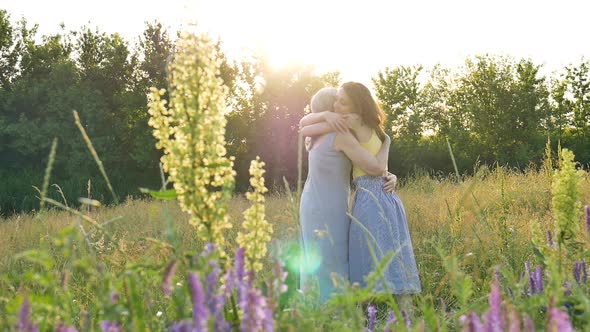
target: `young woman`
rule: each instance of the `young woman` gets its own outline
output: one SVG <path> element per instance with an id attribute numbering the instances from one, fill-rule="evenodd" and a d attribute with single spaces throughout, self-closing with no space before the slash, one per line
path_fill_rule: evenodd
<path id="1" fill-rule="evenodd" d="M 320 303 L 324 303 L 335 290 L 331 273 L 335 273 L 348 280 L 349 269 L 348 262 L 349 233 L 348 200 L 350 188 L 351 160 L 360 165 L 370 174 L 381 175 L 385 169 L 389 144 L 384 144 L 379 162 L 357 143 L 356 148 L 347 148 L 346 155 L 340 147 L 341 139 L 355 139 L 348 131 L 347 116 L 330 112 L 336 99 L 337 88 L 324 88 L 314 95 L 311 102 L 312 113 L 301 119 L 302 134 L 306 136 L 314 136 L 309 150 L 308 161 L 308 174 L 302 194 L 300 206 L 300 222 L 302 239 L 305 255 L 300 277 L 302 288 L 305 289 L 310 277 L 318 277 L 319 283 Z M 334 132 L 323 134 L 305 135 L 310 130 L 317 130 L 318 126 L 340 130 L 342 134 Z M 396 176 L 390 176 L 388 183 L 391 188 L 395 185 Z"/>
<path id="2" fill-rule="evenodd" d="M 335 151 L 341 151 L 350 158 L 353 164 L 353 181 L 356 192 L 352 208 L 352 215 L 349 233 L 349 277 L 351 284 L 356 282 L 366 287 L 365 277 L 376 269 L 376 261 L 380 261 L 389 252 L 393 251 L 394 256 L 391 262 L 382 273 L 382 278 L 374 287 L 374 293 L 392 293 L 396 295 L 418 294 L 421 290 L 421 286 L 414 255 L 404 207 L 396 193 L 384 190 L 384 181 L 379 171 L 386 169 L 387 157 L 383 165 L 384 145 L 389 151 L 389 138 L 383 131 L 384 116 L 366 87 L 360 83 L 349 82 L 342 85 L 338 92 L 337 102 L 333 105 L 336 113 L 345 114 L 358 113 L 359 119 L 355 121 L 349 121 L 349 125 L 354 133 L 337 133 L 332 144 Z M 311 136 L 320 134 L 334 130 L 335 126 L 327 122 L 318 121 L 303 128 L 302 133 Z M 405 296 L 400 299 L 406 303 L 409 297 Z M 359 148 L 364 150 L 366 154 L 360 153 Z M 380 167 L 371 168 L 376 165 Z"/>

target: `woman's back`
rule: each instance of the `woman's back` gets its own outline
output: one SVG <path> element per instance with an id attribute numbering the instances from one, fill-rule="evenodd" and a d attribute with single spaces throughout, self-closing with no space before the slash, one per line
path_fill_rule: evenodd
<path id="1" fill-rule="evenodd" d="M 312 192 L 323 195 L 318 197 L 325 201 L 330 200 L 330 196 L 334 196 L 334 201 L 341 197 L 347 197 L 350 187 L 350 177 L 351 165 L 350 161 L 343 152 L 335 150 L 332 147 L 334 139 L 337 133 L 328 133 L 316 140 L 314 145 L 309 152 L 308 163 L 308 173 L 304 188 L 304 192 Z"/>
<path id="2" fill-rule="evenodd" d="M 335 272 L 348 279 L 348 241 L 349 221 L 347 215 L 348 196 L 350 188 L 351 163 L 344 153 L 333 149 L 333 144 L 336 133 L 328 133 L 317 139 L 309 153 L 308 162 L 308 174 L 301 198 L 300 211 L 300 220 L 303 244 L 307 258 L 301 272 L 301 284 L 305 285 L 308 281 L 310 276 L 317 275 L 320 289 L 320 303 L 325 302 L 334 290 L 330 273 Z"/>

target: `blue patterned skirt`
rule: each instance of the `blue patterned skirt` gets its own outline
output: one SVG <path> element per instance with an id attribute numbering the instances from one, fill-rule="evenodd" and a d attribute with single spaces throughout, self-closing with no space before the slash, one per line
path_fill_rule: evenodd
<path id="1" fill-rule="evenodd" d="M 383 177 L 369 176 L 362 176 L 354 179 L 356 190 L 353 206 L 349 237 L 349 275 L 351 283 L 357 282 L 363 287 L 367 286 L 366 277 L 374 270 L 387 254 L 393 252 L 393 258 L 383 271 L 374 286 L 374 293 L 409 294 L 422 292 L 405 211 L 402 202 L 396 193 L 385 192 L 383 188 L 384 182 Z"/>

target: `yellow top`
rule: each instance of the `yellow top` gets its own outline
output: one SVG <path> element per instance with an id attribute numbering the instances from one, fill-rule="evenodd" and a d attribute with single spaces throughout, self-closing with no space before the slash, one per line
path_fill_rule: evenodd
<path id="1" fill-rule="evenodd" d="M 364 143 L 360 143 L 362 147 L 369 151 L 368 152 L 374 156 L 376 156 L 379 151 L 381 147 L 382 143 L 375 131 L 373 129 L 371 137 L 368 141 Z M 368 174 L 361 169 L 361 168 L 354 164 L 353 165 L 353 178 L 355 178 L 361 176 L 367 175 Z"/>

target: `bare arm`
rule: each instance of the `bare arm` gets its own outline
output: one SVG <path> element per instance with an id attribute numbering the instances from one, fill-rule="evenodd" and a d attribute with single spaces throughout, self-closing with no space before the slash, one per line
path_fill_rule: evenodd
<path id="1" fill-rule="evenodd" d="M 371 155 L 366 149 L 362 147 L 356 138 L 352 134 L 348 133 L 346 134 L 340 134 L 336 136 L 335 143 L 335 148 L 345 153 L 350 160 L 368 174 L 374 176 L 381 176 L 387 170 L 387 161 L 390 143 L 389 137 L 386 138 L 376 156 Z"/>
<path id="2" fill-rule="evenodd" d="M 300 129 L 300 133 L 305 137 L 316 136 L 322 135 L 330 132 L 334 132 L 335 131 L 333 127 L 331 126 L 326 122 L 318 122 L 320 123 L 310 124 L 312 125 L 307 125 Z"/>
<path id="3" fill-rule="evenodd" d="M 324 114 L 325 112 L 320 112 L 316 113 L 310 113 L 306 115 L 302 118 L 301 119 L 299 123 L 299 127 L 302 128 L 306 126 L 325 121 Z"/>
<path id="4" fill-rule="evenodd" d="M 300 125 L 300 133 L 305 137 L 322 135 L 331 132 L 337 131 L 342 132 L 333 125 L 326 121 L 323 121 L 312 124 L 301 127 Z M 353 128 L 353 122 L 360 120 L 360 116 L 356 114 L 348 114 L 344 115 L 339 115 L 341 119 L 344 119 L 347 129 Z"/>
<path id="5" fill-rule="evenodd" d="M 347 127 L 346 116 L 333 112 L 327 111 L 323 111 L 325 112 L 311 113 L 306 115 L 300 120 L 299 125 L 300 129 L 304 128 L 303 127 L 319 123 L 324 121 L 330 125 L 333 129 L 333 131 L 337 131 L 343 133 L 347 131 Z"/>
<path id="6" fill-rule="evenodd" d="M 380 149 L 376 155 L 376 159 L 380 162 L 384 169 L 384 170 L 381 175 L 386 175 L 388 167 L 388 163 L 389 151 L 391 140 L 389 136 L 385 134 L 385 139 L 381 145 Z"/>

